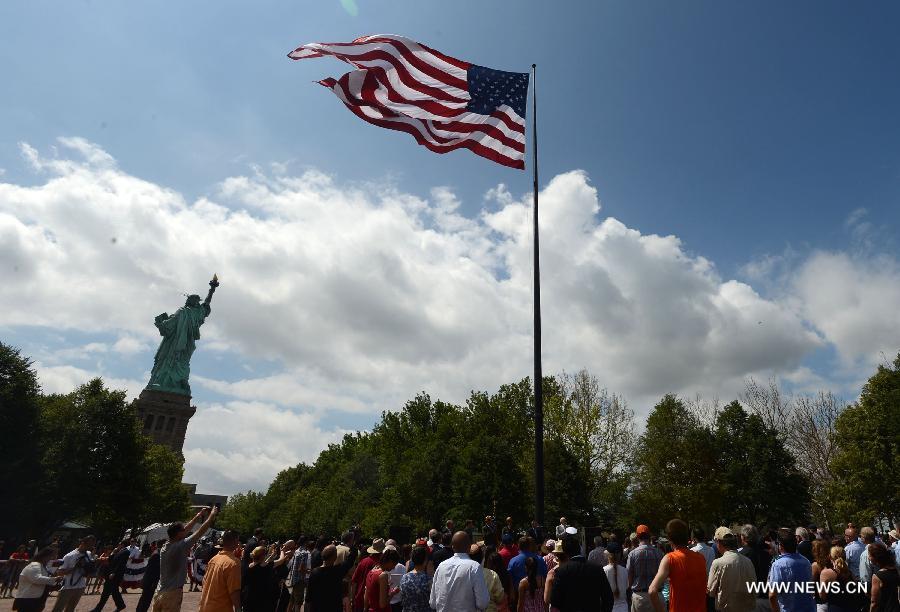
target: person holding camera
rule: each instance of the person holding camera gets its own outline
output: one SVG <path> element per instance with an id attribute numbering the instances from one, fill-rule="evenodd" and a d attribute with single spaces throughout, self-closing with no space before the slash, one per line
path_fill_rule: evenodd
<path id="1" fill-rule="evenodd" d="M 96 543 L 94 536 L 90 535 L 81 539 L 77 548 L 66 554 L 62 560 L 62 564 L 56 574 L 64 577 L 63 583 L 52 612 L 74 612 L 75 609 L 85 590 L 87 576 L 93 573 L 96 567 L 96 561 L 93 555 L 92 551 Z"/>
<path id="2" fill-rule="evenodd" d="M 187 574 L 188 556 L 192 547 L 212 525 L 218 513 L 218 507 L 210 507 L 199 512 L 186 525 L 179 522 L 173 523 L 167 529 L 168 540 L 160 551 L 160 579 L 153 601 L 152 608 L 153 612 L 180 612 L 183 595 L 183 589 Z M 208 517 L 192 535 L 190 529 L 208 512 Z"/>

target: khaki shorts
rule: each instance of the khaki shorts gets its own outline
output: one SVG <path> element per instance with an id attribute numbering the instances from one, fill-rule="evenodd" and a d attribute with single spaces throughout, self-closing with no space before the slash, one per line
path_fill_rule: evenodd
<path id="1" fill-rule="evenodd" d="M 631 606 L 631 612 L 653 612 L 654 609 L 648 592 L 637 592 L 632 593 Z"/>
<path id="2" fill-rule="evenodd" d="M 84 588 L 75 588 L 71 589 L 63 589 L 58 591 L 56 601 L 52 612 L 74 612 L 75 609 L 84 592 Z"/>
<path id="3" fill-rule="evenodd" d="M 183 595 L 183 589 L 177 589 L 179 590 L 163 591 L 157 592 L 154 596 L 152 606 L 152 612 L 180 612 Z"/>

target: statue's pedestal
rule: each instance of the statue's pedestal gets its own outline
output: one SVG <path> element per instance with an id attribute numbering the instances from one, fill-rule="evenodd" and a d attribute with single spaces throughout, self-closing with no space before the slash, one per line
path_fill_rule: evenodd
<path id="1" fill-rule="evenodd" d="M 157 443 L 167 446 L 183 458 L 182 452 L 188 423 L 196 411 L 196 407 L 191 405 L 191 397 L 186 395 L 148 389 L 144 389 L 134 403 L 138 418 L 142 424 L 144 434 L 149 436 Z"/>

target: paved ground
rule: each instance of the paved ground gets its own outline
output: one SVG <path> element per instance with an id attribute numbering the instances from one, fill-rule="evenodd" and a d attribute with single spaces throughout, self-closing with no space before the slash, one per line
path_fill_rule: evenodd
<path id="1" fill-rule="evenodd" d="M 182 610 L 185 612 L 192 612 L 198 610 L 201 592 L 188 592 L 186 587 L 183 598 Z M 89 612 L 98 602 L 100 595 L 99 593 L 91 595 L 85 595 L 80 599 L 75 612 Z M 134 610 L 140 596 L 140 589 L 135 590 L 130 590 L 123 598 L 127 607 L 126 612 Z M 0 599 L 0 612 L 11 612 L 13 599 L 10 598 Z M 45 612 L 51 612 L 55 601 L 55 595 L 51 595 L 45 608 Z M 105 608 L 106 612 L 114 612 L 116 606 L 110 598 L 107 603 Z"/>

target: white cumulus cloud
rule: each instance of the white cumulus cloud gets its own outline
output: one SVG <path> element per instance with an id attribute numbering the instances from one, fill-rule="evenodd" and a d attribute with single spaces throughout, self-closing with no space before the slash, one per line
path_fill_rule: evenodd
<path id="1" fill-rule="evenodd" d="M 148 363 L 125 378 L 141 380 L 150 366 L 158 335 L 151 322 L 163 309 L 174 310 L 183 302 L 183 293 L 201 293 L 212 271 L 222 280 L 197 349 L 216 353 L 233 374 L 196 370 L 192 379 L 198 411 L 189 428 L 185 452 L 188 477 L 204 489 L 225 492 L 264 486 L 278 470 L 299 460 L 310 460 L 342 431 L 322 423 L 333 410 L 368 428 L 381 410 L 395 409 L 421 389 L 449 401 L 462 401 L 471 389 L 490 389 L 531 374 L 532 334 L 531 195 L 517 197 L 501 184 L 487 193 L 481 214 L 465 216 L 451 187 L 436 187 L 426 196 L 409 195 L 386 183 L 350 187 L 317 170 L 291 177 L 283 171 L 228 177 L 209 196 L 190 202 L 176 192 L 124 172 L 106 151 L 81 139 L 64 139 L 57 154 L 47 157 L 25 144 L 22 154 L 47 181 L 31 186 L 0 182 L 0 263 L 5 281 L 0 288 L 0 325 L 16 329 L 32 327 L 105 334 L 104 352 L 146 356 Z M 644 414 L 664 392 L 732 396 L 747 375 L 801 375 L 804 358 L 823 345 L 855 336 L 857 351 L 871 350 L 898 309 L 883 312 L 869 327 L 830 323 L 832 299 L 767 299 L 748 284 L 721 277 L 712 261 L 690 253 L 676 236 L 646 235 L 602 214 L 598 195 L 585 172 L 573 171 L 555 176 L 541 191 L 541 240 L 545 373 L 587 368 Z M 64 359 L 40 370 L 54 389 L 90 372 L 67 369 Z M 896 305 L 897 295 L 889 292 L 881 297 Z M 862 286 L 882 280 L 856 279 Z"/>

